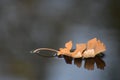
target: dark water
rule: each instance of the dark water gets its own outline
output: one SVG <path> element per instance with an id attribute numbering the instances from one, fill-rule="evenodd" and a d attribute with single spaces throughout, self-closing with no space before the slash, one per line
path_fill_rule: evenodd
<path id="1" fill-rule="evenodd" d="M 119 0 L 109 0 L 93 1 L 85 0 L 87 1 L 73 0 L 75 1 L 69 0 L 32 0 L 0 0 L 0 80 L 120 80 L 120 75 L 119 77 L 120 72 L 119 67 L 120 69 L 120 56 L 119 52 L 120 44 L 120 25 Z M 72 40 L 74 45 L 73 46 L 74 49 L 76 43 L 85 43 L 95 37 L 96 37 L 102 41 L 106 46 L 107 50 L 104 53 L 104 57 L 96 57 L 92 59 L 74 59 L 67 57 L 57 58 L 59 57 L 44 57 L 34 54 L 32 54 L 29 52 L 37 48 L 46 47 L 56 49 L 62 48 L 67 41 Z"/>
<path id="2" fill-rule="evenodd" d="M 64 47 L 64 43 L 66 40 L 71 38 L 72 41 L 76 43 L 77 42 L 85 42 L 92 37 L 97 37 L 101 39 L 105 44 L 107 48 L 106 52 L 105 52 L 103 57 L 96 57 L 92 59 L 87 59 L 83 60 L 79 59 L 80 60 L 74 60 L 70 58 L 64 57 L 66 58 L 50 57 L 43 57 L 35 54 L 31 54 L 30 51 L 36 48 L 41 47 L 42 43 L 43 42 L 39 42 L 39 44 L 33 44 L 32 41 L 28 44 L 24 43 L 26 44 L 22 46 L 17 45 L 13 43 L 14 44 L 9 43 L 9 46 L 12 46 L 8 48 L 3 47 L 0 58 L 1 68 L 0 67 L 1 71 L 0 78 L 3 80 L 39 80 L 43 79 L 48 80 L 83 80 L 81 79 L 88 80 L 104 80 L 109 79 L 114 80 L 112 79 L 119 80 L 119 66 L 120 68 L 119 59 L 120 61 L 119 54 L 119 49 L 118 44 L 119 46 L 119 41 L 118 36 L 119 38 L 118 32 L 119 34 L 118 30 L 110 29 L 104 29 L 98 31 L 97 28 L 90 29 L 86 31 L 84 28 L 79 27 L 76 27 L 67 29 L 67 27 L 64 34 L 64 35 L 61 36 L 62 40 L 61 38 L 60 43 L 58 40 L 58 44 L 51 42 L 46 44 L 44 43 L 43 47 L 53 47 L 53 48 L 60 47 Z M 66 35 L 66 34 L 69 36 L 64 37 L 62 37 Z M 52 45 L 50 46 L 49 44 L 50 44 Z M 69 33 L 70 35 L 67 34 Z M 27 45 L 28 47 L 25 46 Z M 72 30 L 72 34 L 71 32 Z"/>

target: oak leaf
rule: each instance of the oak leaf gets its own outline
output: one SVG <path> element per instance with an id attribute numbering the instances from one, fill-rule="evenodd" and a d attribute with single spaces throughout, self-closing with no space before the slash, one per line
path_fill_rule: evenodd
<path id="1" fill-rule="evenodd" d="M 86 44 L 76 44 L 76 50 L 75 51 L 71 53 L 73 58 L 81 58 L 82 56 L 83 51 L 86 49 Z"/>
<path id="2" fill-rule="evenodd" d="M 60 48 L 57 55 L 64 55 L 69 56 L 75 58 L 81 58 L 81 57 L 85 58 L 94 57 L 98 54 L 105 51 L 106 49 L 104 44 L 99 40 L 96 39 L 98 38 L 94 38 L 90 40 L 86 43 L 88 44 L 82 43 L 84 44 L 76 44 L 76 48 L 73 52 L 69 51 L 72 49 L 72 41 L 70 41 L 65 44 L 65 48 Z"/>
<path id="3" fill-rule="evenodd" d="M 65 55 L 70 56 L 70 54 L 71 56 L 70 51 L 72 47 L 72 41 L 68 41 L 70 42 L 65 43 L 65 48 L 60 48 L 57 55 Z"/>
<path id="4" fill-rule="evenodd" d="M 98 40 L 95 38 L 92 39 L 87 42 L 87 49 L 84 51 L 83 56 L 84 58 L 93 57 L 94 57 L 98 54 L 105 51 L 106 49 L 103 43 L 100 42 L 100 40 Z"/>

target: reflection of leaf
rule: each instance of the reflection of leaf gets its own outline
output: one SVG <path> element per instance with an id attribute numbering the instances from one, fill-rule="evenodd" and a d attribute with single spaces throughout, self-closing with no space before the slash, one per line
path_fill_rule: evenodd
<path id="1" fill-rule="evenodd" d="M 80 68 L 82 64 L 82 58 L 75 58 L 74 60 L 74 64 L 78 67 Z"/>
<path id="2" fill-rule="evenodd" d="M 96 63 L 97 68 L 100 69 L 104 69 L 105 65 L 106 67 L 104 60 L 102 60 L 103 55 L 102 57 L 98 55 L 93 58 L 88 58 L 84 59 L 80 58 L 74 58 L 74 60 L 73 59 L 72 57 L 67 56 L 63 56 L 66 63 L 67 64 L 72 64 L 72 61 L 74 61 L 74 64 L 75 65 L 79 68 L 82 66 L 82 61 L 85 61 L 84 66 L 85 69 L 90 70 L 94 70 L 95 64 Z"/>
<path id="3" fill-rule="evenodd" d="M 106 65 L 104 61 L 99 57 L 95 57 L 95 61 L 97 66 L 97 68 L 101 69 L 105 69 L 104 68 Z"/>
<path id="4" fill-rule="evenodd" d="M 94 68 L 94 64 L 95 62 L 93 58 L 88 58 L 90 59 L 85 59 L 85 63 L 84 67 L 89 70 L 93 70 Z"/>
<path id="5" fill-rule="evenodd" d="M 64 56 L 63 56 L 65 60 L 66 63 L 68 64 L 72 64 L 73 57 L 72 59 L 72 57 Z"/>

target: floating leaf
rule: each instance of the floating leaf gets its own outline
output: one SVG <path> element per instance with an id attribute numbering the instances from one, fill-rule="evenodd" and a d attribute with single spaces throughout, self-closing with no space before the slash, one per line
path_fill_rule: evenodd
<path id="1" fill-rule="evenodd" d="M 73 58 L 81 58 L 82 57 L 82 53 L 86 48 L 86 44 L 76 44 L 76 50 L 75 51 L 71 53 Z"/>
<path id="2" fill-rule="evenodd" d="M 90 40 L 86 43 L 88 44 L 82 43 L 83 44 L 77 43 L 76 45 L 76 49 L 72 52 L 71 53 L 72 48 L 73 44 L 72 46 L 72 41 L 70 41 L 66 43 L 65 44 L 65 48 L 59 48 L 59 50 L 52 49 L 48 48 L 39 48 L 33 51 L 33 53 L 36 53 L 42 50 L 47 50 L 57 52 L 58 57 L 60 55 L 64 55 L 74 58 L 87 58 L 94 57 L 98 54 L 105 51 L 106 49 L 105 45 L 99 40 L 96 39 L 98 38 L 94 38 Z"/>
<path id="3" fill-rule="evenodd" d="M 71 50 L 72 46 L 72 41 L 70 41 L 66 43 L 65 46 L 68 50 Z"/>

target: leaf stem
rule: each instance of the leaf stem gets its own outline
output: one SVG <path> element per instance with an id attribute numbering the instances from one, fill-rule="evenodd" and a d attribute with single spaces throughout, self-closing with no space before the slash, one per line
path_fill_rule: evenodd
<path id="1" fill-rule="evenodd" d="M 55 52 L 59 53 L 57 52 L 59 51 L 54 49 L 48 48 L 37 48 L 39 49 L 35 49 L 33 52 L 33 53 L 37 53 L 38 51 L 47 50 Z"/>

